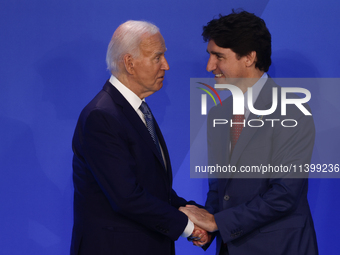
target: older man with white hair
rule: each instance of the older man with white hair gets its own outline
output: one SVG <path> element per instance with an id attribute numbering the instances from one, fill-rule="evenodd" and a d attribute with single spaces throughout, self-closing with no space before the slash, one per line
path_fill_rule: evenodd
<path id="1" fill-rule="evenodd" d="M 71 249 L 71 255 L 146 254 L 174 255 L 174 241 L 181 237 L 199 237 L 202 245 L 207 238 L 206 232 L 193 224 L 186 215 L 177 209 L 188 204 L 186 200 L 178 196 L 172 188 L 172 171 L 167 148 L 160 130 L 150 110 L 145 101 L 146 97 L 162 88 L 165 72 L 170 68 L 164 55 L 166 49 L 164 39 L 155 25 L 142 21 L 127 21 L 117 28 L 110 42 L 107 53 L 107 64 L 112 75 L 103 88 L 83 110 L 80 115 L 73 138 L 74 221 Z"/>

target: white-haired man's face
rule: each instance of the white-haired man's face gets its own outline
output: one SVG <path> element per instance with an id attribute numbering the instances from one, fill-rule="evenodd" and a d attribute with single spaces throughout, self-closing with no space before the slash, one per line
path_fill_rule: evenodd
<path id="1" fill-rule="evenodd" d="M 164 39 L 160 33 L 157 33 L 153 35 L 143 39 L 140 45 L 140 54 L 138 58 L 132 60 L 132 71 L 131 73 L 135 92 L 140 98 L 144 98 L 152 94 L 162 88 L 165 72 L 167 70 L 169 70 L 169 66 L 164 54 L 166 50 Z"/>

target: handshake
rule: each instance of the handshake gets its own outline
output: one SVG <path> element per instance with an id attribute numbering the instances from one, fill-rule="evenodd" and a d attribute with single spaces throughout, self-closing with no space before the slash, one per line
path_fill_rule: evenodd
<path id="1" fill-rule="evenodd" d="M 179 210 L 187 215 L 190 220 L 194 223 L 194 228 L 193 232 L 189 238 L 188 236 L 188 240 L 193 242 L 194 245 L 200 247 L 211 241 L 211 233 L 216 231 L 219 229 L 218 228 L 216 224 L 214 216 L 204 209 L 202 208 L 198 208 L 197 206 L 193 205 L 187 205 L 184 207 L 180 207 Z"/>

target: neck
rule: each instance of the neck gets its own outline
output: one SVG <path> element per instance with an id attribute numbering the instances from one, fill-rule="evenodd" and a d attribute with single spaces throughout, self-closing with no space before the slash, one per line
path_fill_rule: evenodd
<path id="1" fill-rule="evenodd" d="M 246 93 L 249 87 L 251 87 L 261 78 L 264 73 L 264 72 L 256 68 L 256 69 L 249 73 L 246 77 L 242 78 L 240 84 L 238 84 L 238 87 L 243 91 L 241 92 Z"/>
<path id="2" fill-rule="evenodd" d="M 139 85 L 132 79 L 130 74 L 121 73 L 119 74 L 113 74 L 120 82 L 134 93 L 141 99 L 143 100 L 145 98 L 151 95 L 154 92 L 144 92 L 141 90 Z"/>

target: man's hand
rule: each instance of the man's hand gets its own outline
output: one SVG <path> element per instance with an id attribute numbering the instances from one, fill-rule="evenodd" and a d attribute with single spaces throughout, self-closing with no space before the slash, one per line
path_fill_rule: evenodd
<path id="1" fill-rule="evenodd" d="M 204 209 L 196 207 L 197 206 L 191 205 L 186 205 L 186 207 L 180 207 L 179 210 L 186 214 L 192 222 L 203 229 L 207 230 L 209 232 L 213 232 L 218 230 L 218 228 L 215 221 L 214 216 Z"/>
<path id="2" fill-rule="evenodd" d="M 192 237 L 188 237 L 188 241 L 192 241 L 193 243 L 193 245 L 201 247 L 202 246 L 211 241 L 211 235 L 205 230 L 199 227 L 195 224 L 194 226 L 194 230 L 191 236 Z"/>

